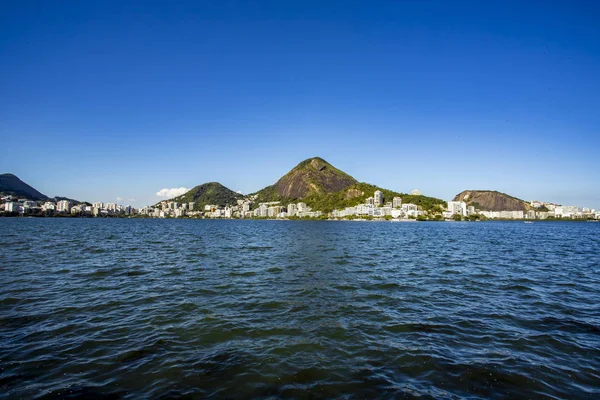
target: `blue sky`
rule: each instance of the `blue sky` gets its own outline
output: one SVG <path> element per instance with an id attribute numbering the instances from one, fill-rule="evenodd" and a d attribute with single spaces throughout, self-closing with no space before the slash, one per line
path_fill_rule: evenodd
<path id="1" fill-rule="evenodd" d="M 600 208 L 600 158 L 600 3 L 592 1 L 465 2 L 461 1 L 344 1 L 36 2 L 2 2 L 0 27 L 0 172 L 12 172 L 44 193 L 91 201 L 120 201 L 138 206 L 159 200 L 155 193 L 163 188 L 190 187 L 209 181 L 218 181 L 232 189 L 248 193 L 269 185 L 303 159 L 318 155 L 362 181 L 403 192 L 419 188 L 424 194 L 449 199 L 464 189 L 496 189 L 528 200 L 535 199 Z"/>

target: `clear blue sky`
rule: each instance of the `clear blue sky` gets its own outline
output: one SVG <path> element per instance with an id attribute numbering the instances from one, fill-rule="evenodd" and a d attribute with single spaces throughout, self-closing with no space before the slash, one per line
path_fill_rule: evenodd
<path id="1" fill-rule="evenodd" d="M 464 189 L 496 189 L 528 200 L 535 199 L 600 208 L 600 1 L 393 1 L 302 1 L 57 2 L 3 1 L 0 16 L 0 172 L 12 172 L 44 193 L 85 200 L 120 201 L 138 206 L 159 200 L 155 193 L 162 188 L 191 187 L 209 181 L 218 181 L 234 190 L 248 193 L 269 185 L 303 159 L 318 155 L 360 180 L 398 191 L 420 190 L 425 194 L 448 199 Z"/>

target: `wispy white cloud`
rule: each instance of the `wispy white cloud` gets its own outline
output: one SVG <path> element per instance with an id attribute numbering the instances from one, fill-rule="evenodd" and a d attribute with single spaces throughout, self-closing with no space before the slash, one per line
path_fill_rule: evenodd
<path id="1" fill-rule="evenodd" d="M 129 198 L 128 201 L 133 202 L 137 201 L 136 200 L 135 198 Z"/>
<path id="2" fill-rule="evenodd" d="M 190 190 L 190 189 L 183 187 L 179 187 L 181 188 L 166 188 L 162 189 L 156 193 L 156 196 L 167 198 L 170 198 L 179 196 L 185 193 Z"/>
<path id="3" fill-rule="evenodd" d="M 119 201 L 119 202 L 123 200 L 123 198 L 121 197 L 116 197 L 116 200 Z"/>
<path id="4" fill-rule="evenodd" d="M 237 192 L 238 194 L 242 194 L 244 193 L 240 190 L 238 190 Z"/>

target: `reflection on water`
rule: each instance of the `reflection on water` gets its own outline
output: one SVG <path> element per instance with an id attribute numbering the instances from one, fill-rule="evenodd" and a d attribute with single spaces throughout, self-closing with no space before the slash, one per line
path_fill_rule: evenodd
<path id="1" fill-rule="evenodd" d="M 541 397 L 590 398 L 600 397 L 600 228 L 594 223 L 426 223 L 404 224 L 351 222 L 1 219 L 4 235 L 0 250 L 0 398 L 250 398 L 254 397 L 317 398 L 351 397 L 362 398 Z"/>

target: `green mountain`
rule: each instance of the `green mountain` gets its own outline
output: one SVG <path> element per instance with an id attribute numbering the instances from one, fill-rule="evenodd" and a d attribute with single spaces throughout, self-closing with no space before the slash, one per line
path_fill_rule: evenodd
<path id="1" fill-rule="evenodd" d="M 244 196 L 231 190 L 217 182 L 209 182 L 196 186 L 184 194 L 168 200 L 183 203 L 187 203 L 194 202 L 194 209 L 198 210 L 203 208 L 206 205 L 216 205 L 223 206 L 236 204 L 237 200 L 243 198 Z"/>
<path id="2" fill-rule="evenodd" d="M 531 209 L 530 204 L 522 200 L 504 193 L 496 191 L 484 190 L 465 190 L 454 197 L 453 201 L 462 201 L 466 202 L 468 206 L 473 206 L 477 209 L 484 211 L 526 211 Z"/>
<path id="3" fill-rule="evenodd" d="M 321 158 L 316 157 L 303 161 L 275 183 L 255 193 L 257 197 L 256 202 L 280 201 L 284 205 L 290 202 L 302 201 L 315 210 L 326 212 L 365 203 L 366 199 L 373 196 L 376 190 L 380 190 L 383 194 L 386 202 L 392 201 L 393 197 L 401 197 L 403 203 L 413 203 L 428 211 L 439 210 L 439 205 L 445 205 L 445 201 L 438 199 L 420 195 L 416 196 L 384 189 L 371 184 L 359 182 L 351 176 L 333 166 Z"/>
<path id="4" fill-rule="evenodd" d="M 403 204 L 411 203 L 416 205 L 427 211 L 441 211 L 441 207 L 446 205 L 446 201 L 439 199 L 421 195 L 413 195 L 394 191 L 363 182 L 357 182 L 344 190 L 337 192 L 320 195 L 310 195 L 302 200 L 313 209 L 329 212 L 335 209 L 341 209 L 346 207 L 350 207 L 365 203 L 368 197 L 373 197 L 376 190 L 382 191 L 385 202 L 391 202 L 394 197 L 400 197 Z"/>
<path id="5" fill-rule="evenodd" d="M 318 196 L 341 191 L 356 183 L 357 180 L 340 170 L 334 167 L 326 161 L 318 157 L 314 157 L 303 161 L 282 177 L 274 184 L 256 192 L 258 202 L 262 202 L 293 199 L 303 199 L 309 196 Z"/>
<path id="6" fill-rule="evenodd" d="M 10 173 L 0 174 L 0 193 L 4 195 L 11 195 L 16 197 L 29 199 L 32 200 L 44 200 L 48 198 L 47 196 L 41 193 L 21 180 L 16 176 Z"/>

